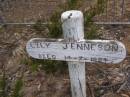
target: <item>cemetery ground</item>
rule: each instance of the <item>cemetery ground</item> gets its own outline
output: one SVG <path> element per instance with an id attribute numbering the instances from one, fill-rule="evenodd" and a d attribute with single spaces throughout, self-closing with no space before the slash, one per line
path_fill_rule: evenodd
<path id="1" fill-rule="evenodd" d="M 0 97 L 71 97 L 70 82 L 68 71 L 68 67 L 66 63 L 65 62 L 53 61 L 46 61 L 36 60 L 29 58 L 25 49 L 26 44 L 28 40 L 35 37 L 42 38 L 49 37 L 48 34 L 49 32 L 47 28 L 42 27 L 41 31 L 37 31 L 35 27 L 30 25 L 5 25 L 1 26 L 0 24 Z M 127 55 L 126 59 L 122 62 L 118 64 L 99 64 L 101 63 L 94 64 L 90 63 L 86 63 L 86 81 L 87 91 L 86 91 L 89 96 L 90 97 L 130 97 L 130 25 L 100 25 L 98 30 L 96 32 L 100 33 L 101 34 L 100 38 L 103 39 L 113 39 L 118 40 L 123 42 L 126 47 L 127 51 Z M 19 14 L 15 16 L 18 17 Z"/>
<path id="2" fill-rule="evenodd" d="M 15 28 L 12 26 L 3 26 L 0 30 L 1 30 L 0 39 L 0 59 L 1 63 L 0 66 L 1 82 L 3 78 L 3 81 L 4 85 L 0 85 L 4 87 L 5 93 L 7 95 L 15 95 L 12 97 L 19 97 L 16 95 L 23 95 L 23 97 L 71 97 L 69 76 L 67 66 L 65 62 L 45 61 L 37 61 L 33 59 L 28 58 L 27 56 L 28 56 L 25 50 L 25 46 L 28 40 L 34 37 L 47 37 L 48 30 L 46 29 L 40 33 L 35 30 L 32 26 L 15 26 Z M 101 38 L 104 39 L 114 39 L 122 41 L 125 45 L 127 49 L 127 57 L 122 63 L 113 65 L 114 64 L 99 64 L 101 63 L 96 64 L 86 63 L 86 77 L 87 93 L 92 96 L 89 97 L 129 97 L 130 95 L 130 86 L 129 67 L 130 62 L 129 58 L 130 48 L 130 32 L 129 34 L 130 29 L 129 25 L 119 26 L 113 25 L 109 26 L 105 26 L 101 25 L 99 30 L 97 31 L 101 33 L 102 33 Z M 1 89 L 1 94 L 2 92 L 2 87 Z M 9 96 L 4 96 L 7 97 Z"/>

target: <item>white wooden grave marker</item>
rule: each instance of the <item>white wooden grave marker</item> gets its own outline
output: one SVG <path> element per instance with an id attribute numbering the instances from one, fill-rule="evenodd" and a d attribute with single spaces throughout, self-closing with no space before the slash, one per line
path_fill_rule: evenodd
<path id="1" fill-rule="evenodd" d="M 71 61 L 88 62 L 93 62 L 110 63 L 118 63 L 122 61 L 125 57 L 126 56 L 126 52 L 125 48 L 123 44 L 117 41 L 109 40 L 91 40 L 76 42 L 65 42 L 65 41 L 61 39 L 57 40 L 53 39 L 33 38 L 35 39 L 31 39 L 27 44 L 27 51 L 31 57 L 32 56 L 33 58 L 42 59 L 58 60 L 67 61 Z"/>
<path id="2" fill-rule="evenodd" d="M 126 50 L 124 45 L 120 42 L 112 40 L 84 40 L 84 31 L 83 20 L 83 16 L 82 12 L 74 10 L 70 11 L 67 11 L 62 14 L 61 18 L 63 31 L 64 33 L 64 39 L 52 39 L 40 38 L 36 38 L 32 39 L 27 43 L 26 48 L 27 51 L 30 56 L 37 59 L 42 59 L 57 60 L 68 61 L 69 71 L 70 76 L 71 84 L 72 97 L 86 97 L 86 93 L 85 74 L 85 62 L 92 62 L 111 63 L 118 63 L 122 61 L 123 61 L 126 56 Z"/>

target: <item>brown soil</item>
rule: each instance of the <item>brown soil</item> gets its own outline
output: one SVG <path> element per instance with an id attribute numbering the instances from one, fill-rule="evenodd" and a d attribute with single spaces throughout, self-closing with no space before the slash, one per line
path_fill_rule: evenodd
<path id="1" fill-rule="evenodd" d="M 30 38 L 37 37 L 46 37 L 47 30 L 46 32 L 46 30 L 39 34 L 29 25 L 9 25 L 7 26 L 0 26 L 0 75 L 4 74 L 3 73 L 3 69 L 5 71 L 7 80 L 5 81 L 8 83 L 6 87 L 9 93 L 13 90 L 11 89 L 13 88 L 16 81 L 21 75 L 23 75 L 23 79 L 24 85 L 21 91 L 23 93 L 23 97 L 71 97 L 70 84 L 69 76 L 68 71 L 63 71 L 65 72 L 61 74 L 57 72 L 58 73 L 52 74 L 47 74 L 39 65 L 39 70 L 36 72 L 32 72 L 30 68 L 32 68 L 30 66 L 22 62 L 23 60 L 27 59 L 27 54 L 25 50 L 25 46 L 27 42 Z M 130 26 L 128 25 L 118 26 L 114 25 L 104 26 L 101 25 L 100 28 L 102 28 L 98 31 L 103 33 L 103 38 L 106 39 L 115 39 L 121 41 L 125 44 L 127 51 L 127 57 L 122 63 L 114 65 L 112 64 L 94 64 L 86 63 L 86 67 L 87 75 L 86 73 L 87 87 L 87 92 L 89 96 L 90 97 L 103 97 L 130 97 L 130 76 L 128 76 L 128 68 L 130 65 Z M 45 19 L 52 14 L 54 10 L 56 10 L 58 3 L 62 3 L 66 1 L 62 0 L 64 1 L 58 0 L 24 0 L 18 1 L 20 0 L 15 0 L 11 2 L 9 7 L 6 3 L 0 3 L 4 5 L 1 6 L 6 6 L 6 8 L 1 11 L 0 10 L 0 14 L 4 20 L 4 21 L 11 22 L 30 22 L 35 21 L 39 19 Z M 28 6 L 27 2 L 31 2 Z M 83 11 L 85 7 L 85 5 L 84 4 L 83 7 Z M 123 84 L 127 81 L 125 85 Z M 53 3 L 49 2 L 53 1 Z M 12 2 L 17 1 L 14 3 Z"/>

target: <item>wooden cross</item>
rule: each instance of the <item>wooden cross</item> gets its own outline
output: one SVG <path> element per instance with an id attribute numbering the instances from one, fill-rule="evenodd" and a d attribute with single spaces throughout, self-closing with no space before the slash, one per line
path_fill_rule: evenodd
<path id="1" fill-rule="evenodd" d="M 112 63 L 118 63 L 122 61 L 123 61 L 126 56 L 126 50 L 124 45 L 120 42 L 113 40 L 86 40 L 85 41 L 84 36 L 83 15 L 82 12 L 74 10 L 70 10 L 72 11 L 67 11 L 62 14 L 61 16 L 62 26 L 64 34 L 64 39 L 56 39 L 38 38 L 34 38 L 27 42 L 26 49 L 29 55 L 34 58 L 39 59 L 57 60 L 68 61 L 69 71 L 70 76 L 71 84 L 72 97 L 86 97 L 86 92 L 85 73 L 85 62 L 89 62 Z"/>

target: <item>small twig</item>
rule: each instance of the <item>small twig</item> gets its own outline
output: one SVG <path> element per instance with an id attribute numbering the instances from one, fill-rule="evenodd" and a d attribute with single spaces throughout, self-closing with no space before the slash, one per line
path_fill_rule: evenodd
<path id="1" fill-rule="evenodd" d="M 90 93 L 91 97 L 95 97 L 94 94 L 94 93 L 89 83 L 87 82 L 88 89 Z"/>
<path id="2" fill-rule="evenodd" d="M 126 86 L 127 82 L 127 81 L 123 83 L 117 91 L 117 93 L 118 93 Z"/>

